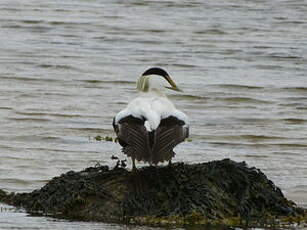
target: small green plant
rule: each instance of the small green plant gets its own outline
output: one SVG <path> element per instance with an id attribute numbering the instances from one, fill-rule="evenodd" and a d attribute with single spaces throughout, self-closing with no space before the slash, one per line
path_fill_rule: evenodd
<path id="1" fill-rule="evenodd" d="M 97 141 L 105 141 L 114 142 L 118 142 L 118 138 L 114 138 L 110 136 L 107 136 L 103 137 L 99 135 L 98 135 L 93 138 Z"/>

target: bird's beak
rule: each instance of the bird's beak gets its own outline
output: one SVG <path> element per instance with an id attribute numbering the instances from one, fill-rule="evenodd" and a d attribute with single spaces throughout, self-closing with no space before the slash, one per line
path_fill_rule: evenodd
<path id="1" fill-rule="evenodd" d="M 180 91 L 178 92 L 183 92 L 183 90 L 182 90 L 176 86 L 174 87 L 164 87 L 171 90 Z"/>
<path id="2" fill-rule="evenodd" d="M 165 87 L 165 88 L 181 92 L 182 92 L 184 91 L 177 87 L 177 86 L 173 80 L 172 80 L 170 76 L 166 76 L 165 78 L 169 83 L 171 86 L 172 87 Z"/>

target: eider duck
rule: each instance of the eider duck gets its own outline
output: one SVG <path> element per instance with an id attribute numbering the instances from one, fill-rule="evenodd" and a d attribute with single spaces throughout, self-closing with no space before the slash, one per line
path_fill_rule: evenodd
<path id="1" fill-rule="evenodd" d="M 135 160 L 147 162 L 151 165 L 156 165 L 160 162 L 168 161 L 170 163 L 175 154 L 173 150 L 175 146 L 184 141 L 189 135 L 189 120 L 186 114 L 181 111 L 176 109 L 172 102 L 166 96 L 162 91 L 163 85 L 156 82 L 157 78 L 162 78 L 164 83 L 168 84 L 165 88 L 177 91 L 181 91 L 166 71 L 160 68 L 155 67 L 147 70 L 141 75 L 137 81 L 137 89 L 140 93 L 138 97 L 131 101 L 126 108 L 119 112 L 113 119 L 113 128 L 118 138 L 119 144 L 123 147 L 121 152 L 132 158 L 133 170 L 135 170 Z"/>

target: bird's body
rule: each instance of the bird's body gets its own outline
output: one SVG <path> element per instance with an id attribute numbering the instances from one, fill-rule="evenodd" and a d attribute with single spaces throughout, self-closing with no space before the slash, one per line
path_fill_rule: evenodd
<path id="1" fill-rule="evenodd" d="M 165 161 L 170 161 L 175 154 L 173 150 L 174 147 L 188 137 L 189 129 L 189 121 L 187 116 L 181 111 L 176 109 L 172 103 L 160 90 L 151 80 L 153 76 L 169 77 L 165 71 L 159 68 L 151 68 L 142 75 L 137 84 L 137 88 L 141 91 L 139 96 L 130 102 L 127 107 L 118 113 L 113 120 L 113 126 L 125 154 L 133 159 L 133 167 L 135 167 L 135 159 L 153 164 Z M 172 86 L 172 89 L 179 90 L 173 81 L 166 79 Z"/>
<path id="2" fill-rule="evenodd" d="M 131 115 L 135 117 L 140 119 L 144 118 L 146 119 L 145 126 L 148 132 L 157 129 L 159 125 L 161 120 L 166 118 L 170 116 L 178 117 L 178 119 L 182 120 L 186 123 L 188 123 L 188 119 L 186 115 L 182 112 L 176 109 L 172 102 L 168 100 L 166 96 L 158 92 L 153 91 L 153 92 L 144 93 L 140 93 L 140 96 L 131 101 L 126 108 L 118 113 L 115 118 L 115 122 L 119 121 L 126 116 Z"/>

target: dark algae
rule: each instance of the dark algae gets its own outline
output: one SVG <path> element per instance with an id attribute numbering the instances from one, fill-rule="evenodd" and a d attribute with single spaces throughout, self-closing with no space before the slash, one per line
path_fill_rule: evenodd
<path id="1" fill-rule="evenodd" d="M 259 169 L 249 167 L 243 162 L 239 163 L 228 159 L 198 164 L 175 163 L 170 166 L 152 167 L 144 167 L 132 172 L 118 165 L 113 169 L 103 166 L 90 167 L 80 172 L 71 171 L 54 178 L 43 187 L 30 193 L 8 194 L 0 190 L 0 201 L 12 205 L 25 208 L 27 212 L 34 214 L 52 215 L 58 217 L 90 221 L 104 221 L 159 226 L 180 226 L 213 224 L 231 226 L 279 226 L 283 224 L 299 223 L 306 222 L 306 210 L 298 207 L 291 201 L 285 198 L 280 189 L 273 184 Z"/>

